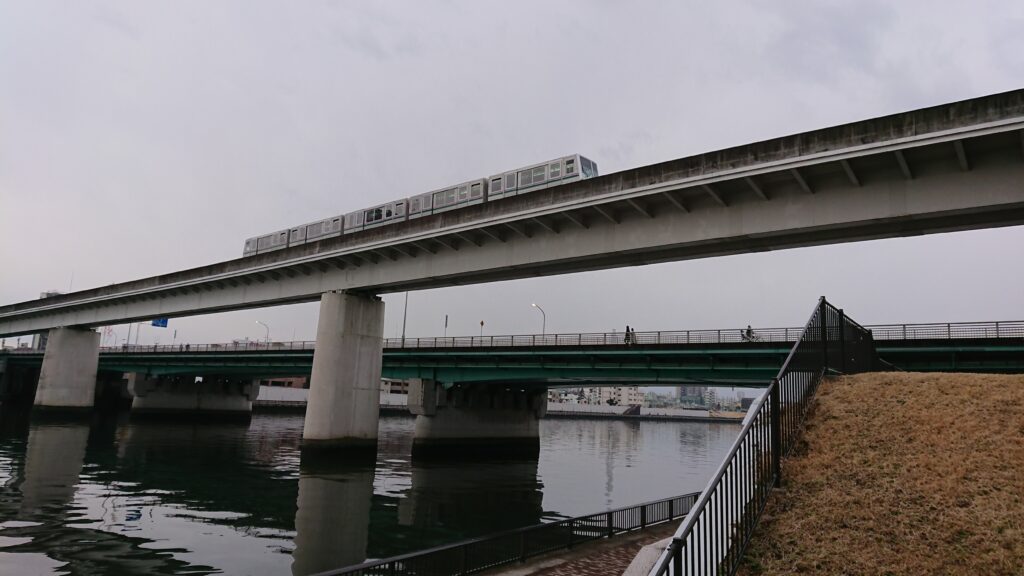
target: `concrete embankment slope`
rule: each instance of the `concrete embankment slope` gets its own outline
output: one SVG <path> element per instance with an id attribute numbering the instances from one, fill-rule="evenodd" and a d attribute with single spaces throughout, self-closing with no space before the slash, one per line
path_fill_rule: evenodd
<path id="1" fill-rule="evenodd" d="M 774 492 L 748 549 L 740 575 L 812 574 L 959 574 L 1024 575 L 1024 376 L 960 374 L 876 373 L 827 380 L 821 387 L 808 421 L 804 441 L 783 464 L 784 489 Z"/>

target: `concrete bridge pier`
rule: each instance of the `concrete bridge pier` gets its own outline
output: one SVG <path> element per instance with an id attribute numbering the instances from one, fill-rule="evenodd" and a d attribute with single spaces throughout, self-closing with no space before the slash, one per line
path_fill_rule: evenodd
<path id="1" fill-rule="evenodd" d="M 203 376 L 198 382 L 196 376 L 152 376 L 141 373 L 130 373 L 128 380 L 128 389 L 132 397 L 131 413 L 133 418 L 155 418 L 197 420 L 250 420 L 252 411 L 252 404 L 258 393 L 258 387 L 249 379 L 218 376 Z"/>
<path id="2" fill-rule="evenodd" d="M 484 384 L 447 386 L 432 380 L 412 379 L 409 386 L 409 410 L 417 416 L 414 430 L 413 455 L 419 457 L 497 456 L 536 456 L 539 452 L 539 420 L 545 415 L 547 407 L 546 389 L 542 387 L 524 387 L 520 385 Z"/>
<path id="3" fill-rule="evenodd" d="M 383 341 L 384 303 L 376 296 L 342 292 L 329 292 L 322 295 L 303 434 L 303 450 L 331 449 L 365 453 L 372 456 L 376 451 Z"/>
<path id="4" fill-rule="evenodd" d="M 34 408 L 39 410 L 54 411 L 89 411 L 94 407 L 99 357 L 100 334 L 92 330 L 66 327 L 50 329 L 34 400 Z"/>

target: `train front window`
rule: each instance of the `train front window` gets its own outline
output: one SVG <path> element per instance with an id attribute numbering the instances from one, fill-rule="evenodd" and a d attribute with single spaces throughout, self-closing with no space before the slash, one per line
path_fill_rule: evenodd
<path id="1" fill-rule="evenodd" d="M 591 162 L 586 159 L 582 159 L 581 162 L 582 173 L 584 177 L 591 177 L 594 175 Z"/>

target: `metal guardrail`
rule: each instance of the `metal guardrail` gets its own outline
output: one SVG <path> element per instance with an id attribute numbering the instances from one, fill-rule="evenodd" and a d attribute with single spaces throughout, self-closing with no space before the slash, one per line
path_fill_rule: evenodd
<path id="1" fill-rule="evenodd" d="M 692 509 L 651 571 L 648 576 L 714 575 L 735 573 L 771 492 L 781 478 L 781 457 L 791 451 L 799 436 L 811 400 L 824 374 L 830 371 L 857 372 L 875 369 L 877 357 L 871 332 L 846 317 L 822 297 L 780 371 L 767 391 L 753 406 L 734 444 Z"/>
<path id="2" fill-rule="evenodd" d="M 627 344 L 624 332 L 530 335 L 464 336 L 384 339 L 384 349 L 424 349 L 557 346 L 606 346 Z M 943 339 L 1024 338 L 1024 321 L 903 324 L 873 325 L 864 327 L 872 332 L 874 341 Z M 646 345 L 669 344 L 730 344 L 747 342 L 783 343 L 796 342 L 805 328 L 743 328 L 699 330 L 634 332 L 630 344 Z M 125 352 L 154 353 L 193 352 L 278 351 L 311 350 L 315 348 L 315 341 L 291 341 L 287 342 L 256 342 L 156 345 L 129 345 L 101 347 L 100 351 L 107 353 Z M 11 353 L 37 353 L 35 349 L 18 348 L 5 350 Z"/>
<path id="3" fill-rule="evenodd" d="M 371 561 L 322 573 L 317 576 L 338 576 L 345 575 L 368 576 L 450 576 L 472 574 L 500 566 L 517 563 L 550 552 L 569 549 L 577 545 L 681 518 L 687 514 L 698 497 L 698 492 L 604 512 L 521 528 L 385 559 Z"/>

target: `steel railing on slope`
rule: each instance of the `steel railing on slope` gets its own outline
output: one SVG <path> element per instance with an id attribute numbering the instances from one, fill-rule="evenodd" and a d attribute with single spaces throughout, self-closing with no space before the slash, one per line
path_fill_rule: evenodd
<path id="1" fill-rule="evenodd" d="M 830 372 L 853 373 L 875 369 L 878 361 L 871 332 L 848 318 L 822 297 L 779 373 L 768 389 L 751 408 L 742 429 L 724 460 L 650 573 L 650 576 L 714 575 L 735 573 L 771 491 L 779 483 L 781 457 L 791 451 L 796 444 L 811 400 L 823 376 Z"/>
<path id="2" fill-rule="evenodd" d="M 595 514 L 556 521 L 508 531 L 390 558 L 365 562 L 361 564 L 322 573 L 318 576 L 339 576 L 344 575 L 367 576 L 454 576 L 472 574 L 500 566 L 518 563 L 542 554 L 567 549 L 586 542 L 644 528 L 648 526 L 677 519 L 686 515 L 697 498 L 697 492 Z"/>

